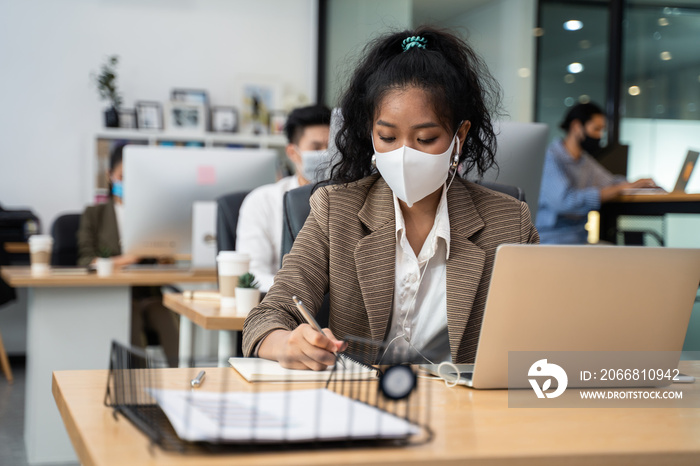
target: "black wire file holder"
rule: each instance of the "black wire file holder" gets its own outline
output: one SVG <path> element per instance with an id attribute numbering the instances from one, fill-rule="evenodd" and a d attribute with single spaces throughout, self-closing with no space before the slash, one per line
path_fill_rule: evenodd
<path id="1" fill-rule="evenodd" d="M 425 379 L 417 377 L 414 368 L 408 365 L 390 364 L 378 368 L 370 365 L 383 350 L 383 344 L 367 340 L 349 338 L 351 351 L 346 350 L 340 357 L 345 364 L 337 364 L 327 372 L 327 379 L 321 382 L 300 382 L 292 376 L 274 383 L 243 382 L 233 368 L 216 382 L 210 378 L 197 390 L 183 384 L 175 389 L 163 386 L 163 376 L 174 369 L 164 369 L 159 362 L 147 356 L 143 351 L 112 342 L 105 405 L 112 408 L 115 419 L 121 414 L 149 438 L 152 446 L 156 445 L 166 451 L 186 453 L 224 453 L 331 448 L 417 445 L 433 440 L 430 425 L 430 390 Z M 368 377 L 368 367 L 376 371 Z"/>

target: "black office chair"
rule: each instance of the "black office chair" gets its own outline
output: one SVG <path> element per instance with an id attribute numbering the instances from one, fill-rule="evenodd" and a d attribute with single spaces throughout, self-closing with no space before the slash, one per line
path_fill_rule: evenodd
<path id="1" fill-rule="evenodd" d="M 78 261 L 78 243 L 77 236 L 80 224 L 81 214 L 70 213 L 61 215 L 55 220 L 51 228 L 51 234 L 53 238 L 53 246 L 51 260 L 51 264 L 55 266 L 75 266 Z"/>
<path id="2" fill-rule="evenodd" d="M 240 208 L 244 199 L 250 191 L 241 191 L 227 194 L 218 198 L 217 203 L 216 237 L 217 247 L 217 251 L 232 251 L 236 249 L 236 231 Z"/>
<path id="3" fill-rule="evenodd" d="M 310 212 L 310 205 L 309 201 L 314 185 L 308 184 L 297 188 L 293 189 L 285 193 L 283 199 L 283 234 L 282 241 L 281 260 L 289 252 L 296 237 L 306 220 Z"/>

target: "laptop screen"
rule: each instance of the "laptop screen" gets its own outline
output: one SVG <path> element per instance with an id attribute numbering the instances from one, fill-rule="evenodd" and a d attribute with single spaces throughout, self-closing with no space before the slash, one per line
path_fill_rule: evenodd
<path id="1" fill-rule="evenodd" d="M 689 150 L 687 154 L 686 158 L 682 166 L 675 186 L 673 190 L 675 192 L 685 192 L 686 187 L 696 165 L 699 153 L 698 151 Z"/>

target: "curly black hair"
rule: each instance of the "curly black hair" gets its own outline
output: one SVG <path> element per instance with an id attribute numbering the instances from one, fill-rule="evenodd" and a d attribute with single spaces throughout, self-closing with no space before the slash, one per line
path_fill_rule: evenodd
<path id="1" fill-rule="evenodd" d="M 444 128 L 454 135 L 462 121 L 469 121 L 471 126 L 460 154 L 460 161 L 463 177 L 475 170 L 480 178 L 486 170 L 495 165 L 496 139 L 491 118 L 500 112 L 501 91 L 499 85 L 489 72 L 484 62 L 465 41 L 448 31 L 422 26 L 415 30 L 391 33 L 378 38 L 367 45 L 364 54 L 340 101 L 343 123 L 336 137 L 336 144 L 341 156 L 331 171 L 331 183 L 348 183 L 372 174 L 371 158 L 374 152 L 370 136 L 375 115 L 383 97 L 390 91 L 414 86 L 425 90 L 430 96 L 435 113 L 439 117 Z M 425 38 L 425 47 L 412 47 L 404 52 L 402 42 L 413 35 Z"/>

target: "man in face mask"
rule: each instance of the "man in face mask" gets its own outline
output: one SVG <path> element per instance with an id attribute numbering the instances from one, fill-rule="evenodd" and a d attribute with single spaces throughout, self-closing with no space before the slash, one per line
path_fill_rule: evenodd
<path id="1" fill-rule="evenodd" d="M 591 102 L 573 106 L 560 126 L 566 133 L 563 138 L 553 141 L 547 149 L 544 165 L 536 224 L 542 244 L 585 244 L 587 240 L 586 224 L 588 212 L 592 210 L 599 210 L 601 204 L 618 196 L 624 189 L 635 188 L 652 188 L 657 186 L 652 179 L 641 179 L 631 183 L 623 176 L 612 174 L 595 160 L 601 149 L 600 141 L 606 126 L 606 117 L 601 108 Z"/>
<path id="2" fill-rule="evenodd" d="M 295 170 L 295 174 L 281 179 L 276 183 L 257 188 L 247 195 L 239 211 L 236 239 L 236 250 L 250 255 L 250 272 L 255 275 L 262 291 L 266 292 L 272 284 L 274 276 L 279 269 L 282 234 L 283 198 L 286 191 L 325 179 L 328 167 L 326 150 L 328 146 L 331 111 L 322 104 L 294 109 L 289 115 L 284 128 L 288 141 L 285 151 Z"/>

